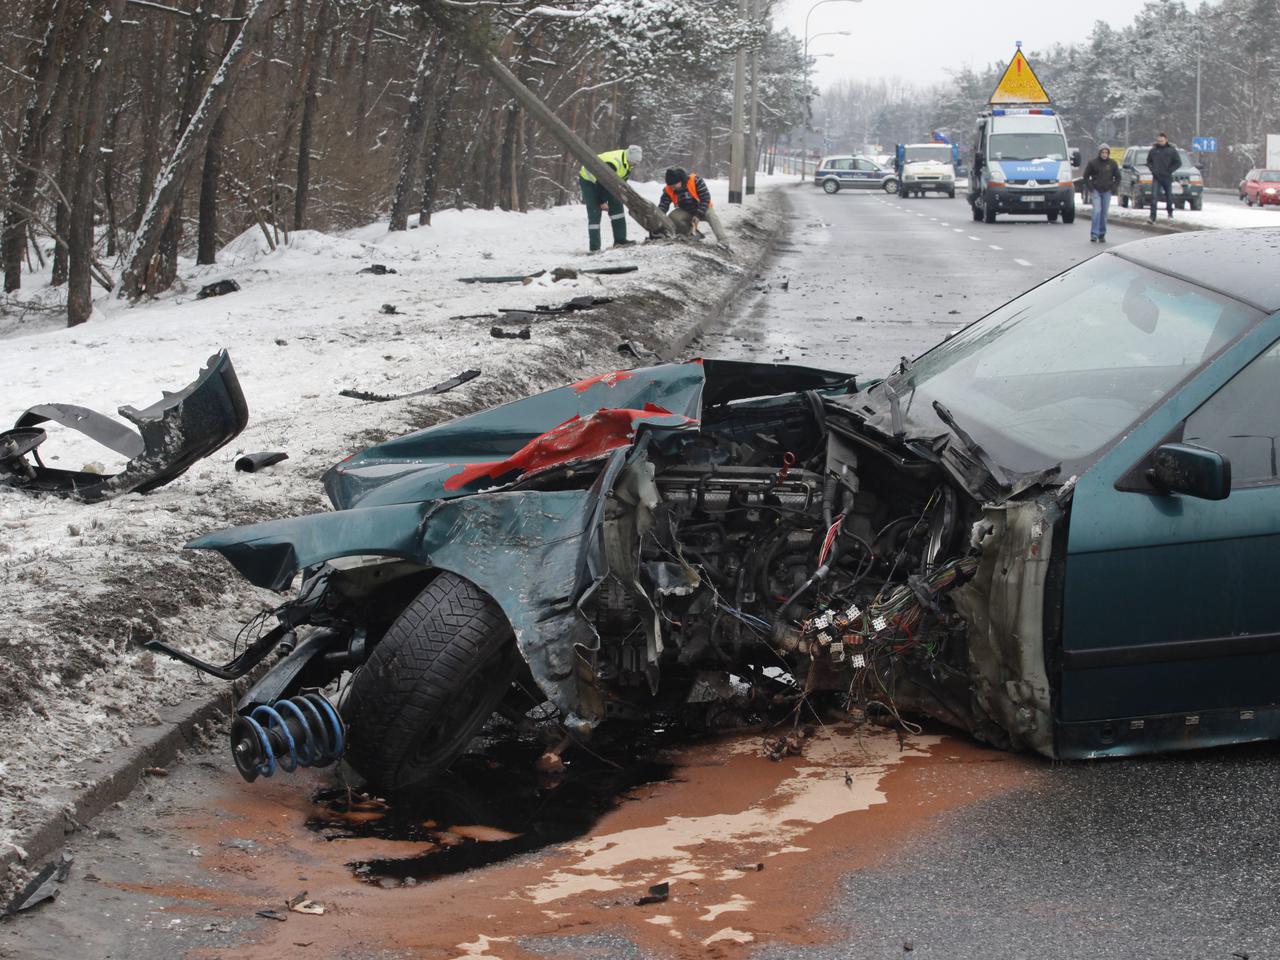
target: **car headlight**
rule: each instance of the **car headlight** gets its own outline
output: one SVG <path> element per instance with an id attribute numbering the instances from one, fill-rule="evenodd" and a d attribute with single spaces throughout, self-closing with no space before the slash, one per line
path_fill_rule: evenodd
<path id="1" fill-rule="evenodd" d="M 990 164 L 986 170 L 984 176 L 989 186 L 1000 186 L 1002 187 L 1007 185 L 1007 179 L 1001 167 L 995 164 Z"/>
<path id="2" fill-rule="evenodd" d="M 1273 195 L 1277 193 L 1277 188 L 1271 187 L 1267 187 L 1269 188 L 1265 188 L 1263 192 L 1266 194 Z"/>
<path id="3" fill-rule="evenodd" d="M 1066 161 L 1061 161 L 1058 175 L 1058 187 L 1070 187 L 1074 186 L 1074 178 L 1070 163 Z"/>
<path id="4" fill-rule="evenodd" d="M 1149 175 L 1140 175 L 1139 180 L 1140 184 L 1151 184 L 1153 180 L 1152 176 L 1148 174 Z"/>
<path id="5" fill-rule="evenodd" d="M 1202 183 L 1202 177 L 1199 175 L 1192 175 L 1188 178 L 1191 183 Z"/>

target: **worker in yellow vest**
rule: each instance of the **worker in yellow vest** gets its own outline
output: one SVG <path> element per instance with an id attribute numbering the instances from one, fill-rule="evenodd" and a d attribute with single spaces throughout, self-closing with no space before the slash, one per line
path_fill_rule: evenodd
<path id="1" fill-rule="evenodd" d="M 601 248 L 601 208 L 608 207 L 615 247 L 633 245 L 634 241 L 628 240 L 626 234 L 626 215 L 622 202 L 603 187 L 585 165 L 580 170 L 580 184 L 583 200 L 587 208 L 590 252 L 598 252 Z M 612 168 L 619 178 L 625 181 L 630 177 L 634 165 L 642 162 L 643 154 L 641 146 L 631 145 L 624 149 L 610 151 L 599 154 L 599 159 Z"/>

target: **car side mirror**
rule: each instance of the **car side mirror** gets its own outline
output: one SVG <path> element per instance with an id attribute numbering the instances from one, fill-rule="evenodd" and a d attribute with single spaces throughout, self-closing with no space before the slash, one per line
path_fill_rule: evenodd
<path id="1" fill-rule="evenodd" d="M 1229 496 L 1231 485 L 1231 472 L 1230 461 L 1218 452 L 1191 444 L 1167 443 L 1155 449 L 1146 478 L 1162 493 L 1176 493 L 1207 500 L 1223 500 Z"/>
<path id="2" fill-rule="evenodd" d="M 1082 164 L 1081 152 L 1077 149 L 1071 151 L 1070 160 L 1071 166 L 1080 167 Z"/>

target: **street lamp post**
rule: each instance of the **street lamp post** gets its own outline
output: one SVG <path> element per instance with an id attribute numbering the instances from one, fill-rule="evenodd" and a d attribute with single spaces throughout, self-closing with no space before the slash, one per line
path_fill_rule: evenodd
<path id="1" fill-rule="evenodd" d="M 809 95 L 809 59 L 808 50 L 811 37 L 809 32 L 810 18 L 816 9 L 826 3 L 845 2 L 859 3 L 863 0 L 818 0 L 810 6 L 806 14 L 803 50 L 805 70 L 806 90 L 806 102 Z M 805 174 L 803 156 L 800 165 L 800 173 L 802 179 Z"/>

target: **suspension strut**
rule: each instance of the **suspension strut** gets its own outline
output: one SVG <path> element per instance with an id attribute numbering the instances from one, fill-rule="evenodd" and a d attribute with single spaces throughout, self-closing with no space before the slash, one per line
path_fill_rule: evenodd
<path id="1" fill-rule="evenodd" d="M 260 776 L 271 777 L 277 767 L 291 773 L 299 767 L 324 766 L 336 761 L 344 751 L 345 727 L 336 710 L 321 693 L 309 693 L 256 706 L 233 720 L 230 735 L 233 758 L 241 777 L 251 782 Z"/>

